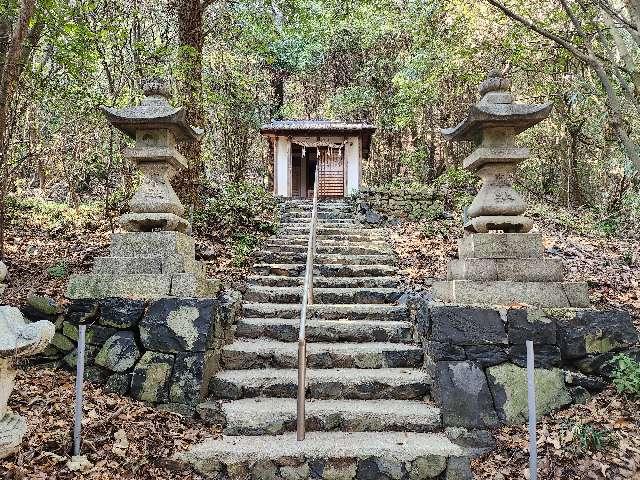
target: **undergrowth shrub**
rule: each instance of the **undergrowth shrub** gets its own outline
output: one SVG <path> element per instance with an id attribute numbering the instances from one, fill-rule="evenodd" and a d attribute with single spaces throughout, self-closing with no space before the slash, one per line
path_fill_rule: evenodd
<path id="1" fill-rule="evenodd" d="M 617 355 L 612 361 L 615 365 L 613 376 L 613 383 L 618 393 L 638 398 L 640 397 L 640 363 L 629 356 L 624 354 Z"/>
<path id="2" fill-rule="evenodd" d="M 596 451 L 600 450 L 611 444 L 613 440 L 609 431 L 596 427 L 591 424 L 576 423 L 571 430 L 572 437 L 579 450 L 583 452 Z"/>
<path id="3" fill-rule="evenodd" d="M 49 231 L 76 229 L 96 229 L 104 220 L 103 204 L 96 202 L 81 203 L 78 207 L 73 207 L 65 203 L 57 202 L 37 197 L 26 197 L 15 195 L 8 195 L 5 200 L 6 215 L 9 224 L 15 227 L 34 226 Z"/>
<path id="4" fill-rule="evenodd" d="M 209 188 L 207 194 L 208 198 L 204 203 L 203 207 L 193 212 L 193 223 L 194 233 L 206 237 L 214 242 L 228 246 L 232 250 L 234 266 L 244 266 L 249 255 L 262 239 L 275 233 L 278 227 L 279 219 L 278 203 L 274 196 L 261 186 L 246 182 L 239 182 Z"/>

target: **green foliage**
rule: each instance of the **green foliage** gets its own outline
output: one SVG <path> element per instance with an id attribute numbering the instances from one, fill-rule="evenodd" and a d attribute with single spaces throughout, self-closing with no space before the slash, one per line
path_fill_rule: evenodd
<path id="1" fill-rule="evenodd" d="M 589 452 L 601 450 L 612 443 L 611 433 L 606 430 L 600 429 L 590 424 L 576 423 L 571 430 L 574 441 L 577 445 L 578 449 L 583 452 Z"/>
<path id="2" fill-rule="evenodd" d="M 461 215 L 465 208 L 469 206 L 478 190 L 479 180 L 477 176 L 467 170 L 457 167 L 451 167 L 436 179 L 434 183 L 436 187 L 444 194 L 446 208 L 456 213 Z"/>
<path id="3" fill-rule="evenodd" d="M 75 208 L 69 206 L 68 204 L 46 200 L 39 197 L 23 197 L 15 195 L 11 195 L 6 198 L 5 203 L 8 219 L 12 225 L 32 225 L 50 231 L 57 231 L 67 229 L 83 229 L 92 228 L 103 219 L 103 205 L 97 202 L 84 203 Z"/>
<path id="4" fill-rule="evenodd" d="M 56 264 L 48 268 L 47 271 L 48 275 L 51 277 L 60 279 L 66 277 L 68 273 L 68 264 L 64 261 L 58 261 Z"/>
<path id="5" fill-rule="evenodd" d="M 251 254 L 259 242 L 259 238 L 257 236 L 250 234 L 241 234 L 237 235 L 234 235 L 232 239 L 232 255 L 233 253 L 232 262 L 235 267 L 243 267 L 248 265 L 248 261 Z"/>
<path id="6" fill-rule="evenodd" d="M 274 197 L 262 187 L 248 182 L 240 182 L 227 184 L 211 190 L 209 197 L 202 209 L 194 212 L 194 231 L 219 241 L 225 238 L 231 238 L 234 252 L 241 258 L 246 257 L 255 246 L 259 238 L 271 235 L 278 229 L 278 205 Z"/>
<path id="7" fill-rule="evenodd" d="M 611 361 L 615 364 L 615 368 L 613 376 L 613 383 L 618 393 L 628 395 L 633 397 L 640 398 L 640 363 L 627 355 L 623 354 L 619 354 Z"/>

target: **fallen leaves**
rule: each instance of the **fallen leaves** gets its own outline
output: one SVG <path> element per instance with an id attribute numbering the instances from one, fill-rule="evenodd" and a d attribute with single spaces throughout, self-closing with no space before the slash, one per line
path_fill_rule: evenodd
<path id="1" fill-rule="evenodd" d="M 85 382 L 85 397 L 82 453 L 90 464 L 78 461 L 70 464 L 72 444 L 74 377 L 67 372 L 35 367 L 19 372 L 16 387 L 10 399 L 9 407 L 27 419 L 28 431 L 19 454 L 0 461 L 0 477 L 4 480 L 65 480 L 81 478 L 106 480 L 151 478 L 155 480 L 182 479 L 197 480 L 203 478 L 186 466 L 172 460 L 175 454 L 207 437 L 220 435 L 218 431 L 176 414 L 157 410 L 129 398 L 107 393 L 95 385 Z M 70 471 L 69 465 L 82 473 Z"/>

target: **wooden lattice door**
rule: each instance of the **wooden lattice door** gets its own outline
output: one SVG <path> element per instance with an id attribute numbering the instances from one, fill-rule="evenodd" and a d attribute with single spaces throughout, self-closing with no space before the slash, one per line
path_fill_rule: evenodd
<path id="1" fill-rule="evenodd" d="M 344 163 L 341 149 L 320 148 L 318 161 L 317 163 L 319 183 L 319 188 L 318 193 L 320 197 L 344 197 Z"/>

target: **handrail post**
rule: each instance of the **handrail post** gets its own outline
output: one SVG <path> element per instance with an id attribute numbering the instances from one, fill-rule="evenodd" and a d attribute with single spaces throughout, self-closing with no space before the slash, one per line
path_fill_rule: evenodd
<path id="1" fill-rule="evenodd" d="M 307 252 L 306 270 L 305 271 L 299 331 L 298 360 L 298 378 L 297 401 L 297 441 L 304 441 L 306 432 L 305 427 L 306 374 L 306 322 L 308 306 L 313 304 L 313 273 L 316 244 L 317 211 L 318 195 L 318 171 L 316 168 L 315 177 L 312 212 Z"/>

